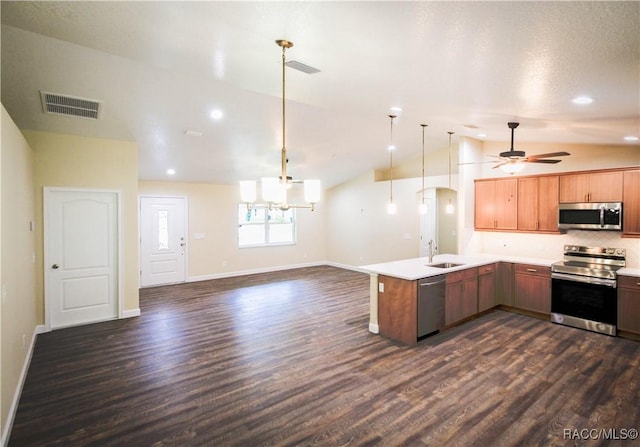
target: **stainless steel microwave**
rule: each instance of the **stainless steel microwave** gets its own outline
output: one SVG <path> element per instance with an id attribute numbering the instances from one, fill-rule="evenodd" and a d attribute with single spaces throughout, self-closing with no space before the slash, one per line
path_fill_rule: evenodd
<path id="1" fill-rule="evenodd" d="M 618 231 L 622 230 L 622 202 L 610 202 L 608 203 L 567 203 L 559 204 L 559 229 L 607 230 L 611 230 Z"/>

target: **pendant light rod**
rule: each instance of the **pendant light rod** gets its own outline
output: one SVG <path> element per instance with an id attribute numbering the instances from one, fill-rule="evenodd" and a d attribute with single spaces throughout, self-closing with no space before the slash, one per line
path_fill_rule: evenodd
<path id="1" fill-rule="evenodd" d="M 421 124 L 422 130 L 422 203 L 424 203 L 425 178 L 425 128 L 429 125 L 425 124 Z"/>
<path id="2" fill-rule="evenodd" d="M 263 199 L 268 203 L 255 205 L 257 181 L 253 180 L 241 181 L 240 186 L 241 199 L 250 210 L 252 206 L 275 208 L 285 211 L 291 208 L 307 208 L 313 211 L 316 203 L 320 200 L 321 190 L 321 184 L 319 179 L 299 180 L 293 181 L 293 179 L 287 175 L 287 163 L 288 163 L 286 143 L 286 49 L 294 46 L 291 41 L 280 39 L 275 41 L 278 46 L 282 48 L 282 136 L 281 159 L 281 174 L 279 178 L 273 177 L 263 177 L 261 181 L 262 193 Z M 292 205 L 288 203 L 286 190 L 290 183 L 303 183 L 304 187 L 305 205 Z"/>
<path id="3" fill-rule="evenodd" d="M 455 133 L 451 131 L 448 131 L 449 136 L 448 151 L 448 185 L 449 191 L 451 188 L 451 143 L 452 135 Z"/>
<path id="4" fill-rule="evenodd" d="M 393 121 L 396 117 L 396 115 L 388 115 L 390 119 L 390 144 L 389 148 L 390 158 L 390 203 L 393 203 L 393 152 L 395 148 L 393 144 Z"/>

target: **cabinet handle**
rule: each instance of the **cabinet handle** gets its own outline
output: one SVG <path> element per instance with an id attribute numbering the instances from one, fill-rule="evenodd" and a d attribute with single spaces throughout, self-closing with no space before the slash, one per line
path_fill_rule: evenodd
<path id="1" fill-rule="evenodd" d="M 526 270 L 529 272 L 537 272 L 537 269 L 527 268 Z"/>

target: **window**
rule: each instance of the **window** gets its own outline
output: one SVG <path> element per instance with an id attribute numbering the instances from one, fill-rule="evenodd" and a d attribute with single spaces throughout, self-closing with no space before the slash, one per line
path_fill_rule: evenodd
<path id="1" fill-rule="evenodd" d="M 238 227 L 239 247 L 248 247 L 289 244 L 294 244 L 296 233 L 295 210 L 291 209 L 284 211 L 277 209 L 269 210 L 268 208 L 258 207 L 247 208 L 246 204 L 240 204 L 238 210 Z"/>

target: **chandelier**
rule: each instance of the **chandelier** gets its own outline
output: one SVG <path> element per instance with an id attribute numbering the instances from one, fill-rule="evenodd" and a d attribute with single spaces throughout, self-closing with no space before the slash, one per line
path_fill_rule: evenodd
<path id="1" fill-rule="evenodd" d="M 242 202 L 246 203 L 248 208 L 255 206 L 268 206 L 269 209 L 276 208 L 284 211 L 293 208 L 309 208 L 312 212 L 315 208 L 315 204 L 319 201 L 321 188 L 320 180 L 295 180 L 290 176 L 287 175 L 287 165 L 288 161 L 285 140 L 286 119 L 285 108 L 285 71 L 286 63 L 285 50 L 293 46 L 293 42 L 282 40 L 276 40 L 276 44 L 282 48 L 282 138 L 281 161 L 281 175 L 278 177 L 266 177 L 260 179 L 263 200 L 267 202 L 267 205 L 254 205 L 257 195 L 257 181 L 253 180 L 240 181 L 240 190 Z M 303 183 L 304 187 L 304 195 L 306 204 L 302 205 L 297 205 L 288 203 L 287 196 L 287 190 L 295 183 Z"/>

